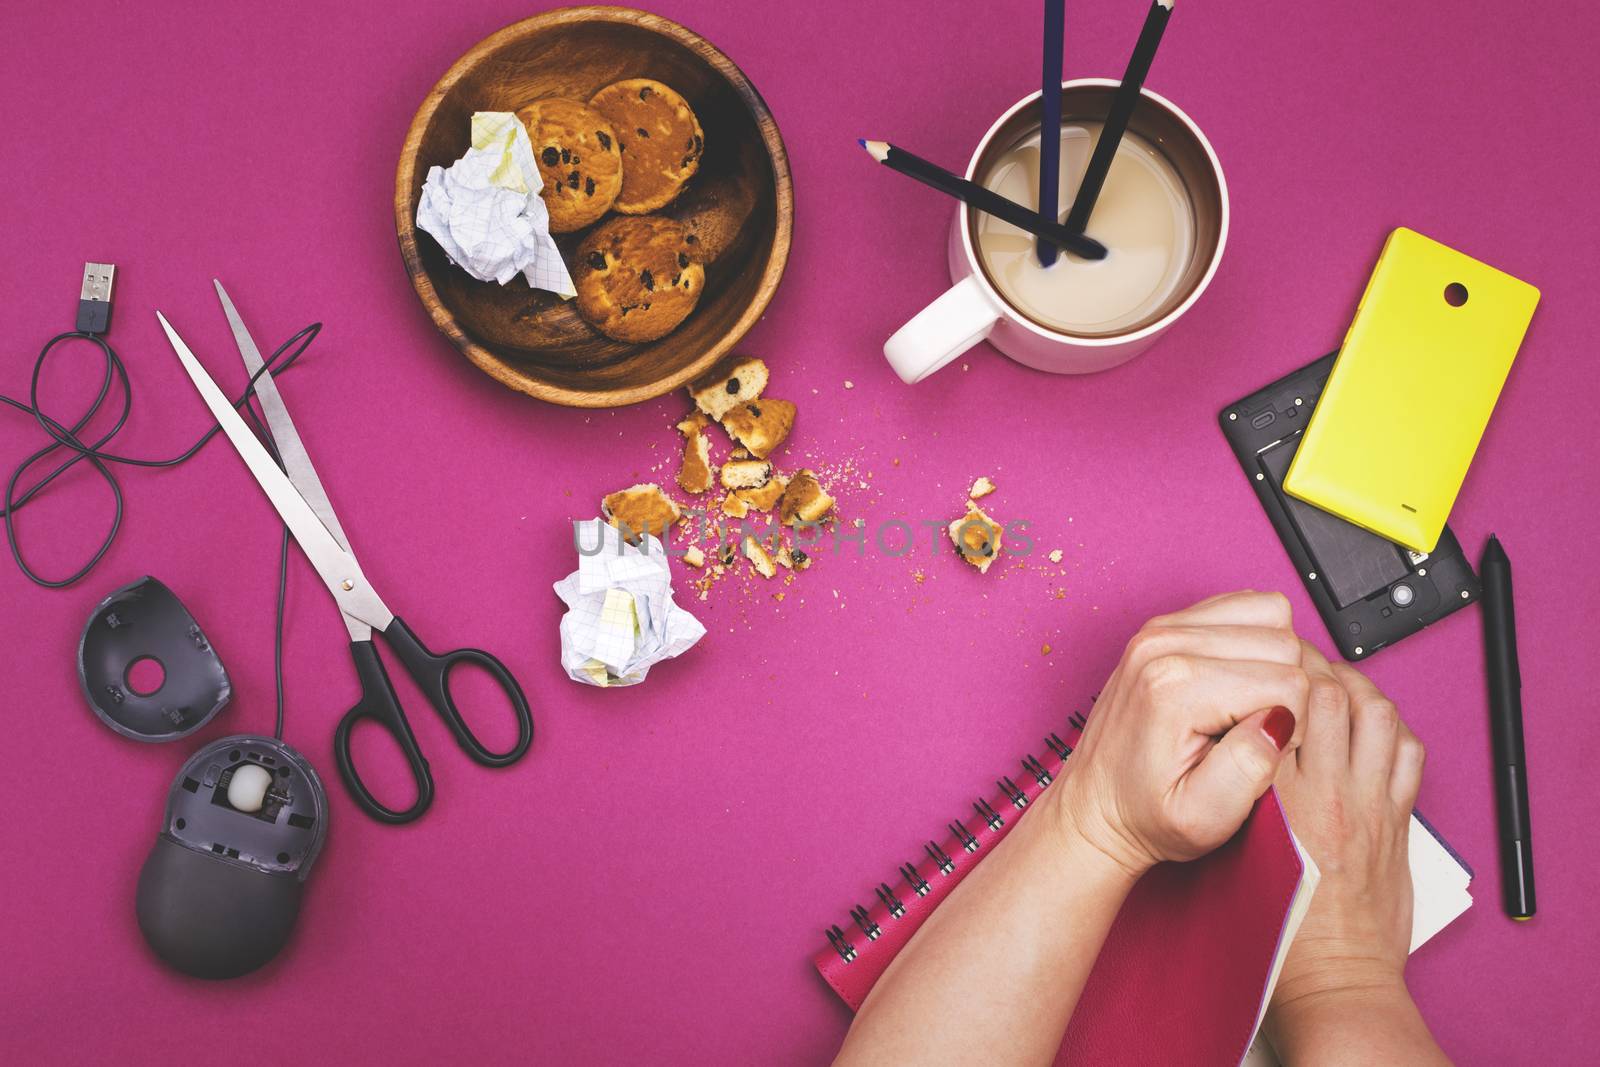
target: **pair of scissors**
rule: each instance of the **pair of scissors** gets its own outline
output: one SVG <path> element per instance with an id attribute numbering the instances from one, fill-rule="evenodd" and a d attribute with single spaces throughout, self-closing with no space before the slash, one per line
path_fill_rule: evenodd
<path id="1" fill-rule="evenodd" d="M 534 728 L 526 697 L 508 669 L 490 653 L 468 647 L 439 654 L 430 650 L 401 619 L 390 611 L 363 574 L 263 358 L 220 282 L 214 283 L 282 463 L 281 468 L 162 314 L 156 313 L 183 366 L 209 409 L 283 520 L 338 605 L 348 633 L 362 696 L 344 716 L 335 731 L 334 748 L 339 771 L 359 807 L 375 818 L 394 825 L 414 821 L 428 809 L 435 793 L 431 773 L 374 645 L 374 634 L 380 634 L 471 759 L 487 767 L 503 767 L 518 761 L 531 746 Z M 508 698 L 517 722 L 518 740 L 510 750 L 498 754 L 485 747 L 469 729 L 449 689 L 452 670 L 465 664 L 484 669 Z M 416 786 L 416 799 L 410 807 L 399 811 L 383 805 L 364 784 L 351 757 L 351 730 L 365 719 L 389 732 L 406 758 Z"/>

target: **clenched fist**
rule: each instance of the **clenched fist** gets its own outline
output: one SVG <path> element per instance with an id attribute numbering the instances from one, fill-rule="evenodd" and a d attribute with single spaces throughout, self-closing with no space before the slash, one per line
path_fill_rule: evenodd
<path id="1" fill-rule="evenodd" d="M 1245 591 L 1212 598 L 1180 612 L 1152 619 L 1134 635 L 1100 695 L 1060 789 L 1049 791 L 1062 829 L 1085 840 L 1135 878 L 1160 860 L 1191 860 L 1222 844 L 1239 828 L 1256 800 L 1274 780 L 1283 755 L 1298 744 L 1310 686 L 1300 641 L 1291 628 L 1291 606 L 1282 594 Z"/>

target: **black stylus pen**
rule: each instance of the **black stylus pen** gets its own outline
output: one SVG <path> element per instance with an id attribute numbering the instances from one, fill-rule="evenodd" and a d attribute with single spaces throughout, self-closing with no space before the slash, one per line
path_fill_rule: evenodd
<path id="1" fill-rule="evenodd" d="M 1489 695 L 1490 722 L 1500 844 L 1502 890 L 1505 910 L 1515 920 L 1531 919 L 1536 910 L 1530 822 L 1521 710 L 1521 683 L 1517 651 L 1510 561 L 1497 538 L 1491 534 L 1481 557 L 1482 610 Z"/>

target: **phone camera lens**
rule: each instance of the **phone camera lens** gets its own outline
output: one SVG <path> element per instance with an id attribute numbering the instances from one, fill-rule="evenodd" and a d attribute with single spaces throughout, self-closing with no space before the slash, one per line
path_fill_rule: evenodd
<path id="1" fill-rule="evenodd" d="M 1402 582 L 1395 585 L 1390 592 L 1390 598 L 1397 607 L 1404 608 L 1412 604 L 1415 598 L 1415 591 L 1407 584 Z"/>

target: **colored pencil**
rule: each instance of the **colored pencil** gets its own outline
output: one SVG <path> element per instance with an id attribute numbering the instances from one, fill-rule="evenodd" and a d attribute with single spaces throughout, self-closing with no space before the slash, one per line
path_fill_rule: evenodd
<path id="1" fill-rule="evenodd" d="M 1041 125 L 1038 177 L 1038 212 L 1046 221 L 1059 222 L 1060 129 L 1062 114 L 1062 87 L 1064 36 L 1064 0 L 1045 0 L 1044 7 Z M 1054 244 L 1042 240 L 1036 242 L 1036 254 L 1041 266 L 1053 266 L 1059 251 Z"/>
<path id="2" fill-rule="evenodd" d="M 1153 0 L 1134 50 L 1112 102 L 1106 119 L 1064 225 L 1072 232 L 1084 232 L 1117 150 L 1140 96 L 1140 92 L 1170 16 L 1174 0 Z"/>
<path id="3" fill-rule="evenodd" d="M 880 163 L 964 202 L 973 208 L 987 213 L 1057 245 L 1085 259 L 1104 259 L 1107 251 L 1103 245 L 1079 232 L 1075 233 L 1058 223 L 1045 220 L 1036 212 L 911 153 L 882 141 L 860 140 L 860 144 Z"/>

